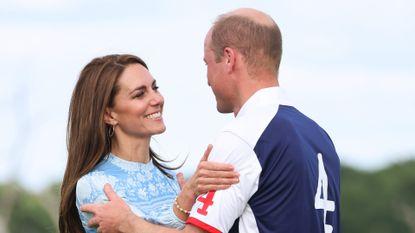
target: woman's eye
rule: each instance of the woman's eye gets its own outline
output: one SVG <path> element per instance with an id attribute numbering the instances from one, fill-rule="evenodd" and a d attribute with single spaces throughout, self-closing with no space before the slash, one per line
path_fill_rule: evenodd
<path id="1" fill-rule="evenodd" d="M 143 96 L 144 94 L 144 92 L 140 92 L 136 94 L 132 97 L 135 98 L 139 98 Z"/>

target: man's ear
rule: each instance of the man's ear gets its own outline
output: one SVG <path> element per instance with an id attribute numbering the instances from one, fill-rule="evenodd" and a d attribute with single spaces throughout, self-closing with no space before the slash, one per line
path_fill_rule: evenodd
<path id="1" fill-rule="evenodd" d="M 235 69 L 236 55 L 237 55 L 235 50 L 234 49 L 229 47 L 225 47 L 224 50 L 224 54 L 225 64 L 227 68 L 225 69 L 229 72 L 233 71 Z"/>
<path id="2" fill-rule="evenodd" d="M 104 122 L 107 124 L 111 125 L 115 125 L 117 122 L 116 117 L 115 119 L 116 114 L 113 112 L 111 108 L 107 107 L 105 110 L 104 117 Z"/>

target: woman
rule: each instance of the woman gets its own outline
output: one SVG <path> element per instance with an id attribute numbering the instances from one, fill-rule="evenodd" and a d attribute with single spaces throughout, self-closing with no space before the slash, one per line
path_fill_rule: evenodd
<path id="1" fill-rule="evenodd" d="M 156 82 L 149 72 L 147 66 L 143 60 L 133 55 L 109 55 L 104 57 L 93 59 L 82 71 L 73 93 L 70 106 L 67 131 L 68 155 L 68 161 L 62 185 L 59 221 L 60 231 L 64 233 L 73 232 L 96 232 L 96 229 L 87 227 L 88 215 L 78 210 L 80 205 L 93 202 L 97 203 L 108 201 L 102 189 L 105 183 L 110 183 L 118 195 L 122 197 L 136 214 L 151 222 L 177 228 L 181 228 L 198 194 L 214 189 L 223 189 L 234 183 L 238 182 L 238 175 L 231 165 L 206 162 L 201 162 L 194 176 L 180 189 L 178 182 L 169 167 L 164 164 L 162 159 L 150 149 L 150 140 L 153 135 L 163 133 L 165 129 L 162 116 L 164 100 L 158 89 Z M 220 177 L 224 179 L 211 179 Z M 208 149 L 204 157 L 209 153 Z"/>

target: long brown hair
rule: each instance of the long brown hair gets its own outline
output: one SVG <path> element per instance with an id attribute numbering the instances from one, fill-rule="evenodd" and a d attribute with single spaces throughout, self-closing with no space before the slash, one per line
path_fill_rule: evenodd
<path id="1" fill-rule="evenodd" d="M 110 129 L 104 122 L 104 115 L 106 107 L 113 107 L 114 103 L 114 98 L 119 90 L 117 82 L 122 73 L 127 66 L 131 64 L 139 64 L 148 69 L 146 63 L 140 58 L 136 56 L 124 54 L 125 55 L 112 55 L 96 58 L 86 65 L 82 71 L 74 89 L 70 103 L 67 128 L 67 141 L 68 157 L 67 164 L 61 188 L 61 198 L 59 210 L 59 228 L 61 233 L 75 233 L 84 232 L 75 202 L 76 198 L 76 186 L 77 182 L 81 177 L 89 172 L 111 151 L 111 139 L 108 133 Z M 149 148 L 151 160 L 160 171 L 171 179 L 173 177 L 163 169 L 177 169 L 175 168 L 169 168 L 159 162 L 167 162 L 161 158 Z"/>

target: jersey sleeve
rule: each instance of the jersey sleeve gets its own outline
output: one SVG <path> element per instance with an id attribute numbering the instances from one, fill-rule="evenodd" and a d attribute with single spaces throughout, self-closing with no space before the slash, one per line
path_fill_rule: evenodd
<path id="1" fill-rule="evenodd" d="M 261 167 L 251 146 L 240 138 L 229 132 L 222 132 L 219 136 L 213 146 L 209 159 L 211 161 L 231 163 L 240 174 L 240 182 L 225 190 L 215 191 L 210 192 L 197 198 L 187 222 L 196 226 L 208 232 L 214 233 L 219 232 L 228 232 L 236 220 L 242 213 L 247 205 L 250 198 L 256 191 L 258 187 L 258 183 L 259 175 L 261 171 Z"/>

